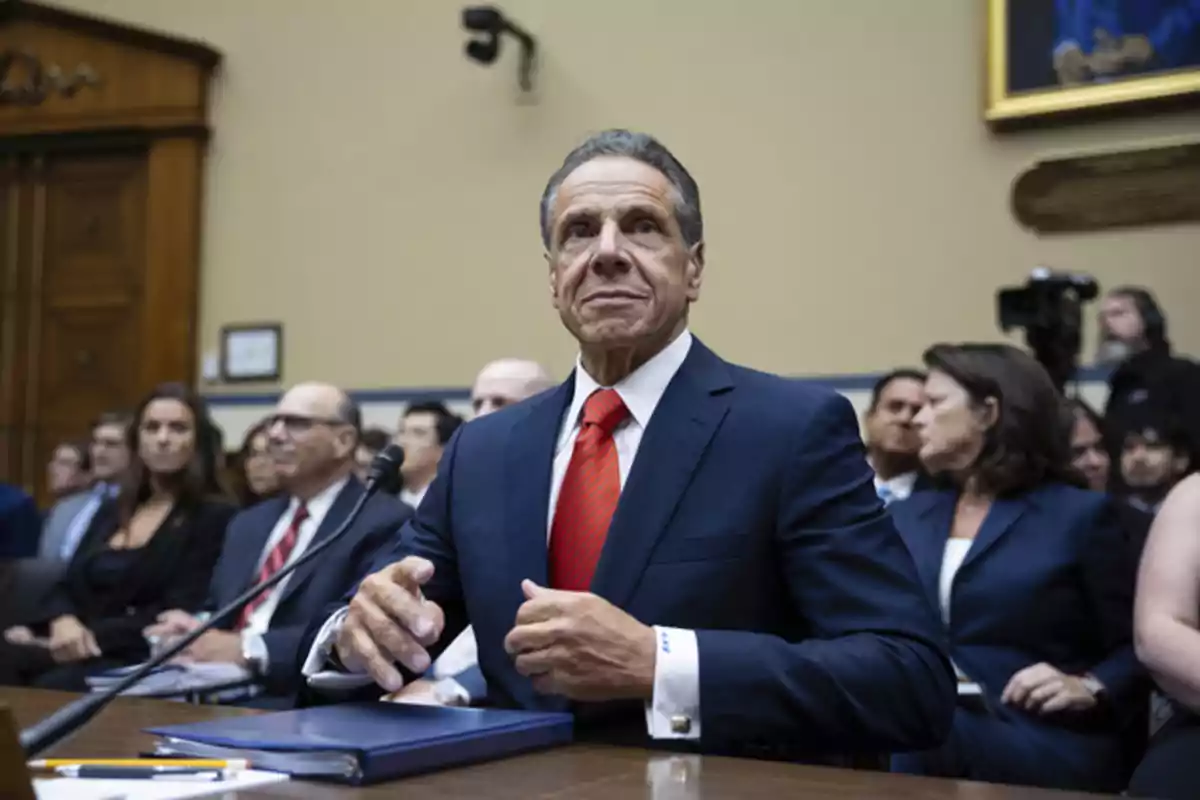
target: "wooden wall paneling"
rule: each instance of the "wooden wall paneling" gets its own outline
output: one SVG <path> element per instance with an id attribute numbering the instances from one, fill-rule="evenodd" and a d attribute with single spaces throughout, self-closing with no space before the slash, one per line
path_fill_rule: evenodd
<path id="1" fill-rule="evenodd" d="M 48 156 L 33 189 L 45 196 L 42 259 L 30 272 L 39 277 L 37 323 L 30 328 L 38 346 L 30 352 L 37 362 L 36 378 L 29 383 L 31 405 L 27 406 L 26 425 L 37 437 L 28 450 L 35 468 L 30 480 L 41 491 L 41 469 L 58 443 L 84 435 L 87 422 L 103 411 L 131 409 L 140 397 L 139 367 L 144 309 L 145 255 L 146 159 L 143 152 L 54 153 Z"/>
<path id="2" fill-rule="evenodd" d="M 142 385 L 146 390 L 162 380 L 192 382 L 197 372 L 196 349 L 199 285 L 199 265 L 202 177 L 204 144 L 195 138 L 158 138 L 151 145 L 148 162 L 149 205 L 146 211 L 146 261 L 142 345 L 141 349 Z"/>
<path id="3" fill-rule="evenodd" d="M 44 67 L 57 66 L 67 77 L 88 74 L 96 81 L 82 84 L 70 94 L 52 90 L 37 104 L 0 106 L 0 129 L 10 134 L 119 127 L 166 128 L 206 124 L 208 77 L 221 59 L 217 52 L 199 43 L 20 0 L 4 0 L 0 5 L 0 51 L 12 48 L 30 56 L 13 64 L 8 81 L 14 85 L 26 84 L 37 64 Z"/>
<path id="4" fill-rule="evenodd" d="M 53 445 L 84 433 L 89 420 L 102 411 L 128 409 L 156 383 L 195 380 L 202 169 L 205 151 L 210 80 L 221 55 L 207 45 L 25 0 L 0 0 L 0 120 L 0 163 L 16 170 L 17 181 L 0 179 L 0 334 L 0 479 L 33 485 L 44 502 L 44 467 Z"/>
<path id="5" fill-rule="evenodd" d="M 22 180 L 19 158 L 11 156 L 0 156 L 0 481 L 16 481 L 20 468 L 20 449 L 23 432 L 23 410 L 21 388 L 24 384 L 24 359 L 21 352 L 24 312 L 21 262 Z"/>

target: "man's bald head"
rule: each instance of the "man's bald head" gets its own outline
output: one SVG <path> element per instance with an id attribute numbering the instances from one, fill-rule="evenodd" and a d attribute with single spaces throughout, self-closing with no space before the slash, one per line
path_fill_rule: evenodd
<path id="1" fill-rule="evenodd" d="M 341 388 L 325 383 L 309 382 L 296 385 L 281 397 L 268 426 L 268 435 L 271 452 L 277 463 L 281 480 L 287 490 L 303 498 L 311 497 L 350 471 L 361 425 L 361 414 L 356 403 Z"/>
<path id="2" fill-rule="evenodd" d="M 490 362 L 479 372 L 472 389 L 472 405 L 476 416 L 483 416 L 532 396 L 553 386 L 554 382 L 546 369 L 536 362 L 526 359 L 506 358 Z"/>

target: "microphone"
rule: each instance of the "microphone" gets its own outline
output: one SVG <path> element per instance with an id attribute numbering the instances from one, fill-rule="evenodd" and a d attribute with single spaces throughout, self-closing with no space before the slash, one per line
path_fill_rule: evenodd
<path id="1" fill-rule="evenodd" d="M 364 491 L 342 523 L 331 535 L 265 580 L 250 587 L 234 600 L 218 611 L 208 620 L 102 692 L 87 694 L 64 706 L 42 720 L 20 732 L 19 741 L 27 759 L 33 758 L 81 728 L 115 698 L 180 653 L 221 622 L 239 613 L 244 606 L 264 592 L 275 586 L 301 566 L 317 558 L 339 540 L 358 518 L 367 502 L 396 472 L 404 460 L 404 450 L 396 444 L 389 444 L 373 460 L 369 468 Z"/>

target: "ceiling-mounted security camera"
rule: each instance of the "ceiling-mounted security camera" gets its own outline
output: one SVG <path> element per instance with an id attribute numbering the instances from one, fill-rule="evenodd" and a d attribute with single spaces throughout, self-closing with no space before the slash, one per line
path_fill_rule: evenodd
<path id="1" fill-rule="evenodd" d="M 521 53 L 518 71 L 519 84 L 523 91 L 531 91 L 536 61 L 536 41 L 533 36 L 504 16 L 500 10 L 493 6 L 472 6 L 462 10 L 462 24 L 464 29 L 477 35 L 468 40 L 465 50 L 467 57 L 483 65 L 492 65 L 499 56 L 501 35 L 510 34 L 520 42 Z"/>

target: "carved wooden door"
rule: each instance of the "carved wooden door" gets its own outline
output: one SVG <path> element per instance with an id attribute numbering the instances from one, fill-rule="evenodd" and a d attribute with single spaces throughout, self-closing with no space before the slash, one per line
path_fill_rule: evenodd
<path id="1" fill-rule="evenodd" d="M 56 444 L 86 435 L 89 422 L 105 410 L 131 410 L 146 389 L 140 381 L 141 332 L 145 321 L 145 228 L 147 160 L 144 151 L 68 152 L 25 156 L 17 162 L 17 181 L 9 193 L 18 210 L 8 215 L 13 295 L 11 324 L 5 327 L 2 344 L 11 354 L 11 379 L 0 385 L 1 418 L 8 423 L 8 480 L 26 486 L 44 498 L 44 470 Z"/>

